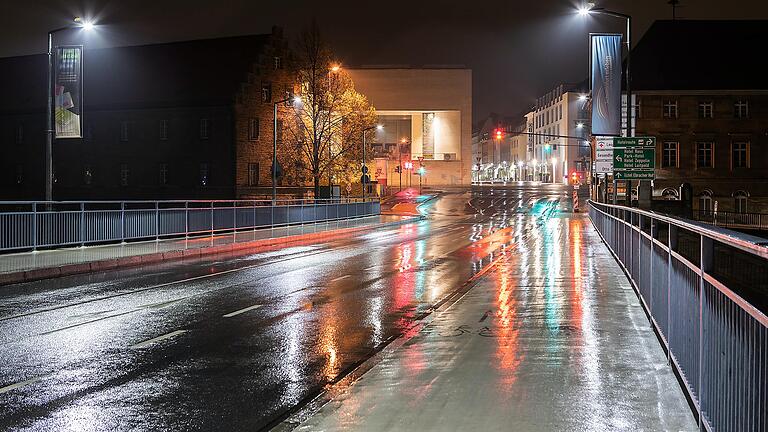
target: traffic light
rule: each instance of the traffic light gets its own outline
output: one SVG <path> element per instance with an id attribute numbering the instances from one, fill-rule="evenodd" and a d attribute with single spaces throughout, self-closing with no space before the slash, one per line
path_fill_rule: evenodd
<path id="1" fill-rule="evenodd" d="M 406 161 L 405 163 L 404 161 L 404 168 L 408 170 L 412 170 L 413 168 L 413 163 L 411 162 Z"/>
<path id="2" fill-rule="evenodd" d="M 426 174 L 426 170 L 423 166 L 418 169 L 418 175 L 422 176 Z"/>
<path id="3" fill-rule="evenodd" d="M 503 139 L 503 135 L 504 133 L 502 129 L 498 128 L 494 130 L 494 134 L 496 139 L 499 140 Z"/>

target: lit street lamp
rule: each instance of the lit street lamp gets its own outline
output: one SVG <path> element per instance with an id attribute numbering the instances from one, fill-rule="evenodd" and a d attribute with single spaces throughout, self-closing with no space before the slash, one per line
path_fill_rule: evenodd
<path id="1" fill-rule="evenodd" d="M 88 31 L 94 29 L 94 24 L 79 17 L 75 17 L 70 25 L 55 29 L 48 32 L 48 48 L 47 55 L 48 59 L 47 102 L 46 128 L 45 167 L 45 201 L 52 201 L 53 197 L 53 154 L 54 124 L 53 93 L 53 34 L 69 29 L 78 28 Z"/>

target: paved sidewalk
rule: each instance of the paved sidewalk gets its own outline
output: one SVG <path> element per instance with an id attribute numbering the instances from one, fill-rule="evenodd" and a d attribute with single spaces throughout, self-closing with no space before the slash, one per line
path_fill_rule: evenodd
<path id="1" fill-rule="evenodd" d="M 297 427 L 301 431 L 679 431 L 698 430 L 691 411 L 630 284 L 584 214 L 568 218 L 556 218 L 535 227 L 531 222 L 517 227 L 515 244 L 485 276 L 457 302 L 438 313 L 417 335 L 389 353 L 348 388 L 334 389 L 335 397 Z"/>
<path id="2" fill-rule="evenodd" d="M 119 267 L 121 262 L 136 265 L 144 260 L 159 261 L 176 257 L 192 256 L 237 246 L 256 242 L 260 245 L 283 242 L 297 236 L 309 236 L 327 234 L 339 230 L 372 228 L 383 224 L 398 223 L 406 218 L 395 216 L 375 216 L 370 217 L 336 221 L 323 223 L 298 225 L 210 236 L 152 241 L 146 241 L 94 246 L 68 248 L 0 255 L 0 284 L 18 282 L 14 277 L 25 273 L 32 276 L 28 280 L 46 278 L 47 270 L 67 268 L 73 270 L 67 274 L 88 272 L 92 263 L 103 263 L 104 268 Z M 50 274 L 56 276 L 62 274 Z"/>

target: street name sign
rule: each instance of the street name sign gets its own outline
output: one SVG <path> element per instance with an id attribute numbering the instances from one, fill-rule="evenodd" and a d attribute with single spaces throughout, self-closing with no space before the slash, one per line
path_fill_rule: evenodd
<path id="1" fill-rule="evenodd" d="M 655 179 L 655 155 L 656 137 L 634 137 L 620 138 L 618 137 L 613 140 L 613 161 L 614 178 L 620 180 L 651 180 Z"/>

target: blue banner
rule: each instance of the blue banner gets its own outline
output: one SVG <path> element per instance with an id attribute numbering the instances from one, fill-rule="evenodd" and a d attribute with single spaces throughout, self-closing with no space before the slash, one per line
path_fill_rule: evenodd
<path id="1" fill-rule="evenodd" d="M 621 132 L 621 71 L 622 67 L 621 50 L 621 34 L 590 34 L 591 58 L 592 117 L 592 134 L 598 136 L 602 135 L 619 136 Z"/>

